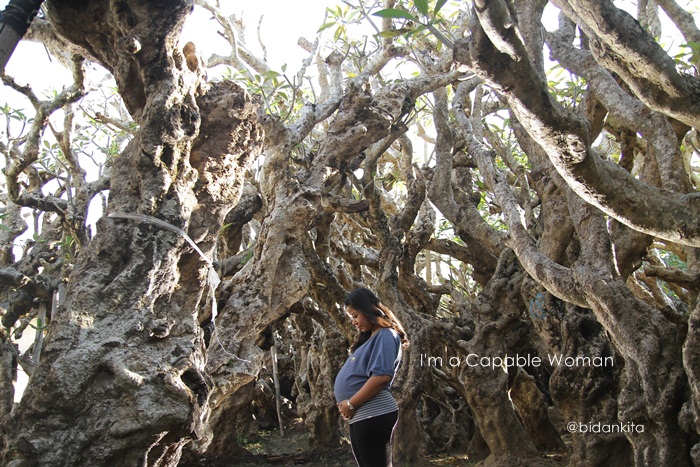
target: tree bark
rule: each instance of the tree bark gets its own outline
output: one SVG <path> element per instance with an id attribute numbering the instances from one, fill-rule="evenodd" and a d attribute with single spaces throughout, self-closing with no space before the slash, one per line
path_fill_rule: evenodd
<path id="1" fill-rule="evenodd" d="M 508 396 L 509 384 L 508 370 L 517 372 L 517 367 L 505 369 L 498 366 L 478 363 L 482 357 L 492 358 L 499 356 L 525 354 L 523 345 L 527 340 L 528 328 L 520 323 L 521 307 L 518 290 L 523 277 L 519 269 L 519 265 L 512 251 L 507 249 L 501 256 L 497 270 L 488 285 L 480 295 L 473 313 L 477 322 L 474 337 L 463 348 L 464 356 L 475 355 L 477 360 L 476 365 L 464 364 L 460 376 L 460 381 L 464 386 L 467 400 L 483 437 L 491 452 L 488 461 L 489 465 L 511 465 L 514 459 L 534 457 L 538 451 L 514 411 Z"/>
<path id="2" fill-rule="evenodd" d="M 211 382 L 205 372 L 203 336 L 196 313 L 205 300 L 206 268 L 201 259 L 187 249 L 182 239 L 153 225 L 101 219 L 98 234 L 84 250 L 69 282 L 66 302 L 54 317 L 40 363 L 22 400 L 12 427 L 17 449 L 26 462 L 44 465 L 112 465 L 116 464 L 177 465 L 183 444 L 204 435 Z M 241 191 L 243 169 L 262 142 L 254 106 L 240 89 L 228 82 L 216 87 L 196 101 L 197 79 L 183 64 L 182 54 L 177 48 L 177 35 L 193 4 L 171 1 L 164 10 L 154 5 L 123 4 L 118 12 L 105 2 L 51 2 L 50 17 L 62 35 L 89 48 L 114 73 L 130 109 L 141 125 L 141 131 L 114 163 L 108 212 L 137 212 L 154 216 L 184 229 L 209 252 L 226 213 Z M 135 36 L 141 47 L 129 56 L 111 46 Z M 111 23 L 114 40 L 106 40 L 103 23 Z"/>

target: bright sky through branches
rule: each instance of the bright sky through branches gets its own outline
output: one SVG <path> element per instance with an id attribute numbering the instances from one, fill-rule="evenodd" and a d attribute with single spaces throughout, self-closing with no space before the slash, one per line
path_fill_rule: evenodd
<path id="1" fill-rule="evenodd" d="M 261 59 L 263 55 L 259 37 L 266 50 L 268 63 L 272 69 L 277 69 L 285 63 L 292 69 L 296 69 L 309 54 L 296 45 L 298 40 L 302 36 L 313 42 L 317 31 L 323 22 L 326 7 L 335 6 L 341 0 L 306 0 L 302 2 L 291 2 L 287 0 L 262 0 L 255 2 L 239 2 L 227 1 L 221 2 L 223 12 L 228 15 L 235 14 L 237 18 L 242 20 L 246 28 L 246 46 Z M 228 43 L 216 33 L 220 27 L 211 13 L 201 8 L 196 9 L 183 31 L 182 42 L 193 41 L 206 59 L 213 53 L 227 53 L 221 50 L 227 50 Z"/>
<path id="2" fill-rule="evenodd" d="M 323 23 L 325 9 L 336 5 L 340 0 L 306 0 L 302 3 L 285 0 L 261 0 L 254 2 L 235 2 L 228 0 L 222 2 L 222 9 L 226 15 L 234 14 L 246 24 L 246 46 L 262 58 L 262 50 L 258 38 L 258 26 L 260 30 L 259 36 L 267 52 L 268 63 L 274 70 L 286 63 L 294 72 L 309 54 L 296 45 L 299 37 L 304 37 L 313 42 L 317 31 Z M 21 41 L 7 65 L 7 74 L 15 78 L 18 83 L 30 83 L 36 92 L 72 84 L 71 73 L 62 66 L 55 59 L 51 59 L 42 45 L 25 41 Z M 196 6 L 194 11 L 183 30 L 182 38 L 183 44 L 193 40 L 201 54 L 207 59 L 212 53 L 227 54 L 227 44 L 217 32 L 220 27 L 210 12 Z M 14 92 L 3 87 L 0 91 L 0 103 L 7 101 Z M 5 8 L 9 0 L 0 0 L 0 10 Z"/>

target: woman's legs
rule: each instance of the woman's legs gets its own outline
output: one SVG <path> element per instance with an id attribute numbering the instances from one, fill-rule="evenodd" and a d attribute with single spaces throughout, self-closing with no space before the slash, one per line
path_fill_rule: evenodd
<path id="1" fill-rule="evenodd" d="M 392 454 L 391 439 L 394 428 L 398 419 L 398 410 L 390 413 L 371 418 L 350 424 L 350 434 L 352 449 L 359 467 L 392 467 Z"/>

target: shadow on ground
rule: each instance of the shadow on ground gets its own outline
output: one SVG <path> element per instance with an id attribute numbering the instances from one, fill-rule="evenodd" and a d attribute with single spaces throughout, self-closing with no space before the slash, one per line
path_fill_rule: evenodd
<path id="1" fill-rule="evenodd" d="M 309 441 L 309 434 L 305 430 L 302 423 L 288 429 L 283 438 L 278 431 L 259 431 L 254 440 L 241 440 L 243 446 L 248 454 L 235 459 L 217 460 L 202 460 L 198 467 L 228 467 L 232 466 L 245 467 L 272 466 L 288 467 L 293 466 L 316 467 L 357 467 L 349 444 L 349 440 L 345 440 L 344 445 L 338 448 L 330 450 L 321 450 L 312 448 Z M 472 466 L 478 466 L 479 462 L 475 459 L 470 459 L 468 455 L 463 453 L 450 453 L 422 459 L 418 462 L 410 464 L 411 467 Z M 544 455 L 541 459 L 535 461 L 538 467 L 548 467 L 563 466 L 568 464 L 568 457 L 565 453 Z M 409 465 L 394 461 L 394 467 L 408 467 Z"/>

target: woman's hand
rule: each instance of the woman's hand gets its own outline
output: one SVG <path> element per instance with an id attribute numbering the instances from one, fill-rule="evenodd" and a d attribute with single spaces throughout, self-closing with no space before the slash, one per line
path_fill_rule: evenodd
<path id="1" fill-rule="evenodd" d="M 376 375 L 370 377 L 360 389 L 357 393 L 350 397 L 355 400 L 354 406 L 356 408 L 362 405 L 373 397 L 390 384 L 392 377 L 389 375 Z M 337 405 L 342 416 L 347 420 L 351 419 L 354 416 L 355 410 L 348 407 L 349 398 L 342 401 Z"/>
<path id="2" fill-rule="evenodd" d="M 355 410 L 350 408 L 348 405 L 348 400 L 344 400 L 337 404 L 339 410 L 344 419 L 349 420 L 354 416 Z"/>

